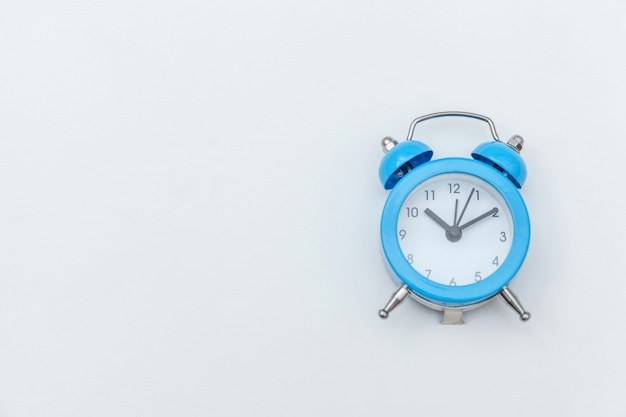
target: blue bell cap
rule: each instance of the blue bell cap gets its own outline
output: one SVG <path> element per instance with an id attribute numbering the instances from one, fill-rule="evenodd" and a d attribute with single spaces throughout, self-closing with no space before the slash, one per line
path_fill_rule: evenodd
<path id="1" fill-rule="evenodd" d="M 414 168 L 426 162 L 430 161 L 433 155 L 433 151 L 425 144 L 419 141 L 407 140 L 396 145 L 386 153 L 379 167 L 379 178 L 385 189 L 392 189 L 398 181 Z"/>
<path id="2" fill-rule="evenodd" d="M 481 144 L 471 154 L 473 158 L 489 165 L 501 172 L 512 181 L 517 188 L 521 188 L 525 181 L 527 176 L 527 171 L 525 163 L 517 151 L 512 147 L 501 142 L 492 141 Z"/>

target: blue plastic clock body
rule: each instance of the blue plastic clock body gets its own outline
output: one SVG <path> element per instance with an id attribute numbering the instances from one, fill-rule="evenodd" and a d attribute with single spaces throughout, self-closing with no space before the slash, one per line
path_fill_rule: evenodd
<path id="1" fill-rule="evenodd" d="M 503 290 L 515 276 L 524 261 L 529 247 L 530 237 L 530 223 L 527 208 L 518 190 L 523 184 L 526 178 L 526 166 L 515 148 L 497 140 L 481 144 L 475 149 L 470 158 L 447 158 L 431 160 L 433 153 L 428 146 L 421 142 L 410 140 L 395 145 L 385 156 L 379 170 L 380 180 L 384 187 L 391 190 L 383 210 L 380 231 L 384 259 L 391 276 L 396 283 L 406 288 L 421 301 L 446 309 L 462 309 L 477 305 L 495 296 Z M 510 210 L 514 232 L 510 250 L 505 260 L 488 278 L 470 285 L 456 286 L 446 285 L 430 280 L 412 267 L 401 249 L 398 233 L 398 219 L 407 197 L 421 184 L 437 175 L 456 173 L 472 176 L 488 183 L 499 193 Z"/>

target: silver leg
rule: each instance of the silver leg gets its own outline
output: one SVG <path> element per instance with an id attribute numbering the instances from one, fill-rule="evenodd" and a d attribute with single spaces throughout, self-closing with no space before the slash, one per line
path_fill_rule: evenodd
<path id="1" fill-rule="evenodd" d="M 382 319 L 386 319 L 389 313 L 403 302 L 407 297 L 410 293 L 410 291 L 406 285 L 403 285 L 396 290 L 391 297 L 388 302 L 383 309 L 379 310 L 379 315 Z"/>
<path id="2" fill-rule="evenodd" d="M 505 301 L 519 314 L 520 320 L 524 321 L 528 321 L 531 317 L 530 313 L 525 310 L 516 295 L 506 286 L 501 290 L 500 294 Z"/>

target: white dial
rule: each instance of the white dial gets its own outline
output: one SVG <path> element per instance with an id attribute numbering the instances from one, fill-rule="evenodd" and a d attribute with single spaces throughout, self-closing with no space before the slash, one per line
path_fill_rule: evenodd
<path id="1" fill-rule="evenodd" d="M 509 207 L 498 191 L 486 181 L 471 175 L 458 173 L 449 173 L 435 176 L 418 185 L 409 195 L 402 206 L 398 218 L 397 230 L 399 243 L 404 256 L 414 269 L 428 279 L 445 285 L 457 286 L 470 285 L 485 279 L 495 272 L 505 260 L 510 250 L 514 232 L 512 218 Z"/>

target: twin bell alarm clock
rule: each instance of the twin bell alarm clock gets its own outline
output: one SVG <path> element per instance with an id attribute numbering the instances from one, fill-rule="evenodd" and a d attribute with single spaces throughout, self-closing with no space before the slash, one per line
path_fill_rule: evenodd
<path id="1" fill-rule="evenodd" d="M 463 324 L 462 316 L 464 312 L 481 306 L 500 295 L 517 313 L 522 321 L 530 320 L 530 316 L 509 286 L 525 259 L 530 242 L 530 223 L 526 206 L 518 190 L 523 186 L 527 173 L 525 164 L 520 155 L 524 140 L 517 134 L 504 143 L 499 139 L 493 121 L 482 115 L 464 112 L 440 112 L 416 118 L 410 126 L 407 140 L 400 143 L 388 136 L 381 141 L 385 154 L 378 171 L 381 184 L 390 192 L 383 209 L 380 228 L 383 258 L 392 280 L 399 286 L 388 302 L 378 313 L 384 319 L 409 296 L 425 306 L 443 312 L 442 324 Z M 456 157 L 433 159 L 433 150 L 424 143 L 413 139 L 415 127 L 424 121 L 444 117 L 467 117 L 488 123 L 493 139 L 476 147 L 469 158 Z"/>

